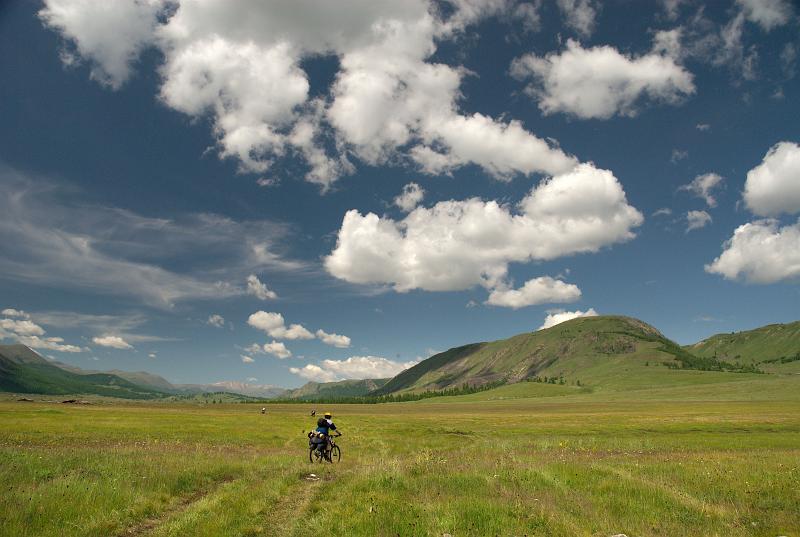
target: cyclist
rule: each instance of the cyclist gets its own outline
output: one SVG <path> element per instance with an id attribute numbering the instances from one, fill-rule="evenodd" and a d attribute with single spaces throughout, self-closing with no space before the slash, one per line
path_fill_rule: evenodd
<path id="1" fill-rule="evenodd" d="M 323 418 L 320 418 L 317 422 L 317 426 L 316 431 L 319 435 L 322 441 L 318 445 L 317 450 L 321 451 L 328 459 L 331 448 L 329 438 L 331 434 L 330 431 L 336 431 L 336 436 L 340 436 L 341 434 L 337 429 L 332 420 L 332 416 L 330 412 L 326 412 Z"/>

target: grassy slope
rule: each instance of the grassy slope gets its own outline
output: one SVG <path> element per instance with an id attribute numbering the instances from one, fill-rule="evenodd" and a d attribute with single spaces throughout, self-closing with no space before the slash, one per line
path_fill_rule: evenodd
<path id="1" fill-rule="evenodd" d="M 685 348 L 695 355 L 708 357 L 715 356 L 730 361 L 739 361 L 743 363 L 755 363 L 771 359 L 785 357 L 792 357 L 800 353 L 800 321 L 792 323 L 768 325 L 757 329 L 729 334 L 718 334 Z"/>
<path id="2" fill-rule="evenodd" d="M 75 394 L 90 394 L 123 398 L 142 399 L 160 397 L 165 394 L 153 389 L 139 386 L 110 373 L 77 374 L 52 365 L 32 351 L 21 345 L 10 345 L 0 347 L 0 390 L 19 393 L 33 393 L 58 395 Z"/>
<path id="3" fill-rule="evenodd" d="M 141 371 L 133 372 L 118 370 L 111 370 L 106 373 L 113 374 L 130 382 L 139 386 L 142 386 L 166 393 L 171 393 L 177 391 L 176 387 L 162 377 L 148 372 Z"/>
<path id="4" fill-rule="evenodd" d="M 800 375 L 763 375 L 696 371 L 681 371 L 668 371 L 668 382 L 658 382 L 658 376 L 650 377 L 654 381 L 651 386 L 619 389 L 599 389 L 591 386 L 555 385 L 524 382 L 502 386 L 494 389 L 464 396 L 442 397 L 426 400 L 430 404 L 445 404 L 479 402 L 498 402 L 520 399 L 529 399 L 540 404 L 554 404 L 595 401 L 731 401 L 767 401 L 790 400 L 800 402 Z"/>
<path id="5" fill-rule="evenodd" d="M 26 346 L 21 344 L 13 344 L 9 345 L 0 345 L 0 356 L 11 362 L 18 364 L 48 364 L 49 362 L 37 353 Z"/>
<path id="6" fill-rule="evenodd" d="M 447 351 L 434 355 L 414 366 L 402 372 L 390 380 L 381 388 L 372 393 L 376 395 L 381 395 L 409 390 L 409 388 L 418 386 L 422 382 L 421 379 L 427 375 L 435 374 L 440 370 L 454 363 L 459 363 L 464 359 L 480 351 L 487 344 L 483 343 L 475 343 L 447 350 Z"/>
<path id="7" fill-rule="evenodd" d="M 50 363 L 72 373 L 82 375 L 102 373 L 106 373 L 115 375 L 139 386 L 142 386 L 166 393 L 179 392 L 178 388 L 162 377 L 158 375 L 143 371 L 133 372 L 120 370 L 116 369 L 103 371 L 85 369 L 58 361 L 50 362 Z"/>
<path id="8" fill-rule="evenodd" d="M 676 354 L 686 353 L 681 348 L 661 335 L 656 329 L 640 321 L 626 317 L 604 316 L 575 319 L 545 330 L 522 334 L 508 339 L 458 348 L 432 357 L 392 379 L 379 393 L 434 390 L 467 384 L 477 385 L 498 381 L 513 383 L 537 376 L 563 376 L 570 384 L 580 380 L 582 384 L 609 389 L 647 387 L 682 378 L 661 365 L 665 362 L 675 362 Z"/>

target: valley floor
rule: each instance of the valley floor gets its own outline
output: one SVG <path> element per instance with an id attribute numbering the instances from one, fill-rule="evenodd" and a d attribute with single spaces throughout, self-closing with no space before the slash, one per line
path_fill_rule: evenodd
<path id="1" fill-rule="evenodd" d="M 631 392 L 627 398 L 584 393 L 542 394 L 542 386 L 530 383 L 462 397 L 402 404 L 332 406 L 340 430 L 343 460 L 334 466 L 308 463 L 304 431 L 312 427 L 311 404 L 267 405 L 267 415 L 260 414 L 261 405 L 172 405 L 100 402 L 86 406 L 8 401 L 0 403 L 0 536 L 37 536 L 336 535 L 450 535 L 633 536 L 765 536 L 800 535 L 800 382 L 789 377 L 772 390 L 725 386 L 682 387 L 680 392 Z M 313 471 L 320 480 L 306 480 Z"/>

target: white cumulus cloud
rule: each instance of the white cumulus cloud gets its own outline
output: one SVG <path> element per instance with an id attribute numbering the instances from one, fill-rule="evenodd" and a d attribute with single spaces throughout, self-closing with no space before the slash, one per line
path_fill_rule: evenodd
<path id="1" fill-rule="evenodd" d="M 524 55 L 512 61 L 511 72 L 518 79 L 533 79 L 525 89 L 526 93 L 538 101 L 539 108 L 546 114 L 565 112 L 583 119 L 596 118 L 606 119 L 615 115 L 632 116 L 636 114 L 641 103 L 646 100 L 676 104 L 695 92 L 692 75 L 667 54 L 655 52 L 636 57 L 625 55 L 610 46 L 583 48 L 579 42 L 569 39 L 564 51 L 540 57 L 533 54 Z"/>
<path id="2" fill-rule="evenodd" d="M 574 311 L 561 311 L 549 313 L 546 317 L 544 323 L 537 329 L 540 330 L 550 328 L 556 325 L 575 318 L 597 316 L 597 312 L 592 308 L 585 311 L 578 310 Z"/>
<path id="3" fill-rule="evenodd" d="M 248 325 L 265 332 L 273 338 L 294 340 L 299 339 L 314 339 L 314 335 L 300 324 L 292 324 L 287 327 L 281 313 L 259 311 L 249 316 L 248 321 Z"/>
<path id="4" fill-rule="evenodd" d="M 792 214 L 800 212 L 800 144 L 785 141 L 777 144 L 770 148 L 760 164 L 748 172 L 743 197 L 748 208 L 754 213 L 761 216 L 777 216 L 783 213 Z"/>
<path id="5" fill-rule="evenodd" d="M 416 361 L 398 362 L 381 357 L 369 356 L 353 356 L 343 360 L 324 360 L 318 364 L 309 364 L 301 368 L 290 368 L 290 372 L 311 381 L 320 382 L 329 382 L 348 379 L 372 379 L 393 377 L 417 363 Z"/>
<path id="6" fill-rule="evenodd" d="M 46 332 L 42 327 L 30 320 L 30 316 L 22 311 L 11 309 L 4 309 L 2 314 L 8 316 L 17 318 L 6 318 L 0 319 L 0 340 L 9 339 L 15 340 L 33 349 L 39 349 L 50 350 L 73 353 L 82 352 L 87 349 L 73 345 L 65 344 L 63 338 L 59 337 L 44 337 Z"/>
<path id="7" fill-rule="evenodd" d="M 157 26 L 157 17 L 165 4 L 165 0 L 149 0 L 98 2 L 91 0 L 47 0 L 44 7 L 39 13 L 40 18 L 49 26 L 57 30 L 74 45 L 75 50 L 65 49 L 62 53 L 62 58 L 68 66 L 76 61 L 76 54 L 90 61 L 92 65 L 91 77 L 101 83 L 117 89 L 129 78 L 132 64 L 144 48 L 152 43 Z"/>
<path id="8" fill-rule="evenodd" d="M 2 310 L 1 314 L 10 317 L 17 317 L 25 319 L 30 319 L 30 315 L 24 311 L 11 308 L 6 309 Z"/>
<path id="9" fill-rule="evenodd" d="M 682 150 L 675 148 L 671 154 L 670 161 L 672 164 L 676 164 L 682 160 L 688 159 L 689 154 L 687 150 Z"/>
<path id="10" fill-rule="evenodd" d="M 557 0 L 558 7 L 565 19 L 565 24 L 583 36 L 587 37 L 591 35 L 595 27 L 598 8 L 592 0 Z"/>
<path id="11" fill-rule="evenodd" d="M 134 349 L 131 345 L 122 338 L 118 336 L 109 335 L 105 336 L 92 337 L 92 341 L 93 343 L 99 346 L 113 348 L 123 350 Z"/>
<path id="12" fill-rule="evenodd" d="M 221 315 L 217 314 L 213 314 L 209 316 L 205 324 L 219 328 L 223 328 L 225 324 L 225 319 Z"/>
<path id="13" fill-rule="evenodd" d="M 33 349 L 41 349 L 72 353 L 84 352 L 88 349 L 73 345 L 64 343 L 64 339 L 60 337 L 49 337 L 31 336 L 17 335 L 16 339 L 21 343 Z M 0 336 L 2 336 L 1 331 Z"/>
<path id="14" fill-rule="evenodd" d="M 261 345 L 257 343 L 253 343 L 247 347 L 246 346 L 243 350 L 246 352 L 250 354 L 258 354 L 263 352 L 263 349 Z"/>
<path id="15" fill-rule="evenodd" d="M 277 294 L 260 281 L 256 275 L 250 274 L 247 279 L 247 292 L 261 300 L 277 299 Z"/>
<path id="16" fill-rule="evenodd" d="M 301 376 L 301 377 L 314 382 L 331 382 L 341 380 L 334 372 L 326 370 L 317 365 L 312 364 L 308 364 L 301 368 L 292 367 L 289 369 L 291 373 Z"/>
<path id="17" fill-rule="evenodd" d="M 266 353 L 271 354 L 281 359 L 285 359 L 291 357 L 292 355 L 291 351 L 287 349 L 283 342 L 276 341 L 272 341 L 263 345 L 263 351 Z"/>
<path id="18" fill-rule="evenodd" d="M 702 228 L 712 222 L 712 218 L 708 212 L 704 211 L 691 210 L 687 212 L 686 218 L 687 222 L 687 227 L 686 232 Z"/>
<path id="19" fill-rule="evenodd" d="M 622 187 L 611 172 L 583 163 L 570 172 L 542 181 L 514 208 L 475 198 L 459 201 L 442 201 L 430 208 L 419 207 L 400 221 L 370 213 L 363 215 L 355 210 L 348 211 L 343 220 L 334 249 L 324 262 L 329 273 L 348 282 L 362 284 L 390 284 L 399 292 L 420 289 L 432 291 L 463 290 L 479 284 L 493 289 L 505 278 L 509 263 L 551 259 L 570 254 L 598 251 L 602 247 L 633 239 L 633 229 L 643 221 L 642 214 L 628 204 Z"/>
<path id="20" fill-rule="evenodd" d="M 355 169 L 348 156 L 353 155 L 370 164 L 407 162 L 410 155 L 428 173 L 442 173 L 472 163 L 499 177 L 540 172 L 551 174 L 563 172 L 576 163 L 572 157 L 522 127 L 520 123 L 461 111 L 461 82 L 467 71 L 458 65 L 439 63 L 434 57 L 440 43 L 456 40 L 475 22 L 508 11 L 508 19 L 522 19 L 530 29 L 538 25 L 538 2 L 521 6 L 502 0 L 489 2 L 453 1 L 447 10 L 429 0 L 354 2 L 319 2 L 315 0 L 296 0 L 290 8 L 278 2 L 211 0 L 202 1 L 120 0 L 98 4 L 89 0 L 47 0 L 39 15 L 48 27 L 60 33 L 74 50 L 70 58 L 90 60 L 95 78 L 116 88 L 125 82 L 140 51 L 149 46 L 157 47 L 162 54 L 160 98 L 166 105 L 195 119 L 209 118 L 221 157 L 236 159 L 242 171 L 263 174 L 275 160 L 300 156 L 309 166 L 304 178 L 327 190 L 337 178 Z M 312 96 L 303 60 L 332 54 L 338 59 L 339 69 L 332 83 L 320 96 Z M 594 9 L 590 0 L 560 0 L 571 24 L 583 32 L 592 24 Z"/>
<path id="21" fill-rule="evenodd" d="M 706 203 L 709 207 L 716 207 L 717 202 L 712 192 L 722 185 L 723 179 L 719 174 L 713 173 L 707 173 L 696 176 L 694 180 L 690 183 L 679 187 L 679 190 L 686 191 L 697 197 L 704 199 Z"/>
<path id="22" fill-rule="evenodd" d="M 501 287 L 492 290 L 485 304 L 516 309 L 528 306 L 546 303 L 556 303 L 573 302 L 580 298 L 581 292 L 577 285 L 569 284 L 551 277 L 538 277 L 527 281 L 520 289 L 509 289 Z"/>
<path id="23" fill-rule="evenodd" d="M 688 0 L 661 0 L 664 10 L 666 15 L 669 20 L 674 20 L 678 17 L 680 9 L 681 4 L 686 2 Z"/>
<path id="24" fill-rule="evenodd" d="M 793 12 L 792 6 L 790 2 L 786 0 L 736 0 L 736 2 L 742 9 L 747 19 L 752 22 L 758 24 L 764 31 L 769 31 L 776 27 L 787 24 L 791 19 Z"/>
<path id="25" fill-rule="evenodd" d="M 25 319 L 21 320 L 17 319 L 0 319 L 0 329 L 2 329 L 13 332 L 16 334 L 24 336 L 40 336 L 46 334 L 43 328 L 29 320 Z"/>
<path id="26" fill-rule="evenodd" d="M 405 212 L 410 212 L 422 201 L 425 191 L 416 183 L 411 182 L 404 186 L 401 194 L 394 198 L 394 204 Z"/>
<path id="27" fill-rule="evenodd" d="M 766 219 L 744 224 L 738 227 L 731 238 L 723 246 L 723 253 L 704 269 L 708 272 L 718 274 L 730 280 L 742 280 L 750 283 L 767 284 L 783 281 L 793 281 L 800 278 L 800 221 L 791 225 L 782 226 L 775 220 Z"/>
<path id="28" fill-rule="evenodd" d="M 350 347 L 351 343 L 351 339 L 347 336 L 337 334 L 333 333 L 327 333 L 321 329 L 316 331 L 316 335 L 323 343 L 339 348 L 345 348 Z"/>
<path id="29" fill-rule="evenodd" d="M 256 361 L 251 357 L 246 355 L 240 355 L 241 361 L 244 363 L 252 363 Z"/>

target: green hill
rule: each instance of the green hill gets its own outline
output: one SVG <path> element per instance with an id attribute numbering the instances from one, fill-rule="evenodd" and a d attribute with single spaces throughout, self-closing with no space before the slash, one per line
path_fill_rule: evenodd
<path id="1" fill-rule="evenodd" d="M 70 372 L 81 375 L 97 374 L 104 373 L 115 375 L 136 385 L 148 388 L 165 393 L 183 393 L 185 392 L 162 377 L 145 371 L 132 372 L 115 369 L 106 371 L 88 370 L 57 361 L 50 362 L 50 363 Z"/>
<path id="2" fill-rule="evenodd" d="M 12 363 L 21 365 L 30 364 L 50 364 L 50 362 L 28 347 L 21 344 L 13 344 L 11 345 L 0 345 L 0 359 L 4 359 Z"/>
<path id="3" fill-rule="evenodd" d="M 146 399 L 164 397 L 165 393 L 148 387 L 140 386 L 113 374 L 103 373 L 78 374 L 54 365 L 24 345 L 0 345 L 0 390 L 19 393 L 31 393 L 61 395 L 72 394 L 88 394 L 133 399 Z"/>
<path id="4" fill-rule="evenodd" d="M 685 348 L 690 352 L 698 356 L 713 357 L 732 362 L 749 363 L 771 363 L 775 364 L 796 362 L 800 361 L 800 321 L 786 324 L 772 324 L 752 330 L 725 334 L 718 334 Z"/>
<path id="5" fill-rule="evenodd" d="M 345 397 L 358 397 L 366 395 L 384 386 L 390 379 L 365 379 L 361 380 L 347 380 L 323 383 L 309 382 L 299 388 L 291 390 L 280 398 L 293 399 L 309 400 L 320 399 L 331 399 Z"/>
<path id="6" fill-rule="evenodd" d="M 398 375 L 372 395 L 381 395 L 440 390 L 466 386 L 476 387 L 500 383 L 508 385 L 532 379 L 552 384 L 591 387 L 599 389 L 636 389 L 662 385 L 688 376 L 675 374 L 676 370 L 739 371 L 748 369 L 708 357 L 696 357 L 665 337 L 653 327 L 636 319 L 620 316 L 599 316 L 574 319 L 548 329 L 522 334 L 504 340 L 461 346 L 433 356 Z"/>
<path id="7" fill-rule="evenodd" d="M 117 376 L 137 385 L 165 393 L 171 393 L 180 391 L 173 385 L 162 377 L 145 371 L 131 372 L 114 369 L 106 372 Z"/>

